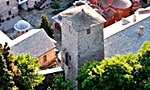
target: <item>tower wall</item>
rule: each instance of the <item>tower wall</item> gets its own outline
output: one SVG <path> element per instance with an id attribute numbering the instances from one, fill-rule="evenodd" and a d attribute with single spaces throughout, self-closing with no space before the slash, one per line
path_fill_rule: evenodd
<path id="1" fill-rule="evenodd" d="M 103 24 L 98 25 L 100 24 L 97 25 L 90 28 L 88 29 L 91 31 L 85 30 L 81 30 L 81 32 L 79 32 L 78 37 L 78 65 L 79 69 L 85 62 L 92 60 L 99 60 L 103 59 L 104 55 L 104 47 L 103 32 Z"/>
<path id="2" fill-rule="evenodd" d="M 62 27 L 62 53 L 63 51 L 62 55 L 62 59 L 64 64 L 63 65 L 65 73 L 65 77 L 70 78 L 70 79 L 75 87 L 77 84 L 75 80 L 75 78 L 78 73 L 78 68 L 77 70 L 78 65 L 77 54 L 78 56 L 77 52 L 78 54 L 78 33 L 71 27 L 71 23 L 67 22 L 66 18 L 65 20 L 64 18 L 62 21 L 63 26 Z"/>

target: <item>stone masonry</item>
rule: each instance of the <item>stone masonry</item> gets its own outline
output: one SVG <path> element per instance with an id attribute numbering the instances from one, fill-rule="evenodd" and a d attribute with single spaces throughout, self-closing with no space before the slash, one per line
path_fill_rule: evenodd
<path id="1" fill-rule="evenodd" d="M 17 0 L 0 0 L 0 22 L 2 22 L 7 19 L 11 18 L 17 15 L 18 13 L 18 9 Z"/>
<path id="2" fill-rule="evenodd" d="M 65 64 L 64 65 L 65 75 L 71 79 L 73 84 L 76 88 L 77 90 L 77 83 L 75 79 L 75 78 L 78 73 L 78 69 L 86 62 L 90 60 L 102 60 L 100 59 L 104 58 L 104 51 L 103 32 L 103 24 L 105 20 L 103 19 L 104 18 L 89 6 L 86 3 L 85 5 L 77 6 L 76 6 L 73 8 L 65 11 L 62 15 L 62 59 L 63 59 Z"/>

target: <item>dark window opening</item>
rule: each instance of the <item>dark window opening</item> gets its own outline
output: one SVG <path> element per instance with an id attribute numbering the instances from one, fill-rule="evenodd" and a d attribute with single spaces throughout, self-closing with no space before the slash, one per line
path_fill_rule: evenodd
<path id="1" fill-rule="evenodd" d="M 37 4 L 37 1 L 33 2 L 36 4 Z"/>
<path id="2" fill-rule="evenodd" d="M 11 15 L 11 11 L 8 11 L 8 15 Z"/>
<path id="3" fill-rule="evenodd" d="M 91 32 L 91 30 L 89 29 L 87 29 L 87 34 L 90 34 Z"/>
<path id="4" fill-rule="evenodd" d="M 4 22 L 4 19 L 2 19 L 1 22 Z"/>
<path id="5" fill-rule="evenodd" d="M 71 56 L 69 54 L 69 60 L 71 60 Z"/>
<path id="6" fill-rule="evenodd" d="M 67 51 L 65 54 L 65 62 L 68 67 L 68 61 L 69 57 L 68 59 L 69 53 Z"/>
<path id="7" fill-rule="evenodd" d="M 9 5 L 9 1 L 6 1 L 6 4 Z"/>
<path id="8" fill-rule="evenodd" d="M 47 60 L 47 56 L 45 54 L 43 57 L 43 62 L 45 63 Z"/>
<path id="9" fill-rule="evenodd" d="M 5 20 L 9 20 L 10 18 L 9 17 Z"/>

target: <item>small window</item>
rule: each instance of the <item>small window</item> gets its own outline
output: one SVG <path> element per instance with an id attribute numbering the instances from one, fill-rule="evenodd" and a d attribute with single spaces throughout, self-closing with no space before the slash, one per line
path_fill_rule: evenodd
<path id="1" fill-rule="evenodd" d="M 8 15 L 11 15 L 11 11 L 8 11 Z"/>
<path id="2" fill-rule="evenodd" d="M 47 60 L 47 56 L 45 54 L 43 57 L 43 62 L 45 63 Z"/>
<path id="3" fill-rule="evenodd" d="M 69 60 L 68 56 L 69 58 L 69 53 L 67 51 L 65 54 L 65 62 L 68 67 L 68 58 Z"/>
<path id="4" fill-rule="evenodd" d="M 90 34 L 91 32 L 91 30 L 89 29 L 87 29 L 87 34 Z"/>
<path id="5" fill-rule="evenodd" d="M 6 4 L 9 5 L 9 1 L 6 1 Z"/>
<path id="6" fill-rule="evenodd" d="M 37 4 L 37 1 L 33 2 L 36 4 Z"/>
<path id="7" fill-rule="evenodd" d="M 69 60 L 71 60 L 71 56 L 69 54 Z"/>

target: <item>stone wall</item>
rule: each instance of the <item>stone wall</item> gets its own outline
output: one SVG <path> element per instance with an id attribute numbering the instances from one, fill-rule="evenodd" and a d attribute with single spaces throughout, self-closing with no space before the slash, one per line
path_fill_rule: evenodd
<path id="1" fill-rule="evenodd" d="M 37 3 L 41 0 L 28 0 L 27 4 L 28 2 L 28 8 L 34 8 L 35 3 Z"/>
<path id="2" fill-rule="evenodd" d="M 73 85 L 75 86 L 78 84 L 76 83 L 75 82 L 75 77 L 78 73 L 77 66 L 78 68 L 77 60 L 78 46 L 77 47 L 78 43 L 78 34 L 72 27 L 71 29 L 71 24 L 64 18 L 63 17 L 62 24 L 63 24 L 62 29 L 62 59 L 64 63 L 63 68 L 64 68 L 65 76 L 65 77 L 69 78 L 68 77 L 72 80 Z"/>
<path id="3" fill-rule="evenodd" d="M 144 19 L 139 22 L 138 22 L 127 28 L 109 37 L 104 40 L 104 46 L 105 44 L 104 48 L 105 52 L 105 57 L 111 57 L 117 54 L 124 54 L 132 52 L 132 53 L 136 53 L 139 49 L 143 43 L 145 41 L 149 41 L 150 39 L 150 17 L 149 17 L 145 19 Z M 138 30 L 140 25 L 144 26 L 144 35 L 140 36 L 137 34 L 137 30 Z M 118 27 L 116 26 L 116 28 L 120 28 Z"/>
<path id="4" fill-rule="evenodd" d="M 17 0 L 0 0 L 0 20 L 1 18 L 0 22 L 1 20 L 2 22 L 7 19 L 9 19 L 17 15 L 18 13 L 18 9 Z"/>
<path id="5" fill-rule="evenodd" d="M 63 54 L 62 55 L 62 59 L 65 64 L 63 65 L 65 72 L 66 77 L 69 77 L 71 80 L 74 86 L 77 90 L 77 81 L 75 79 L 76 75 L 77 76 L 79 68 L 86 62 L 90 60 L 101 60 L 104 56 L 104 50 L 103 33 L 103 22 L 102 24 L 98 24 L 90 28 L 89 27 L 89 31 L 87 30 L 82 30 L 82 27 L 76 28 L 72 26 L 72 22 L 64 18 L 63 17 L 62 24 L 62 50 Z M 77 30 L 75 29 L 79 29 L 80 28 L 81 30 Z"/>
<path id="6" fill-rule="evenodd" d="M 90 32 L 91 33 L 87 34 L 87 30 L 80 30 L 78 40 L 79 41 L 78 44 L 78 65 L 79 63 L 78 67 L 80 67 L 86 62 L 92 60 L 99 60 L 103 59 L 104 55 L 104 49 L 103 34 L 103 24 L 99 25 L 99 24 L 93 27 L 91 27 Z"/>

